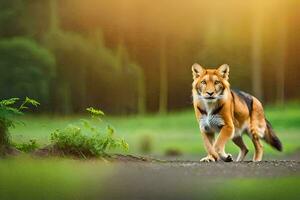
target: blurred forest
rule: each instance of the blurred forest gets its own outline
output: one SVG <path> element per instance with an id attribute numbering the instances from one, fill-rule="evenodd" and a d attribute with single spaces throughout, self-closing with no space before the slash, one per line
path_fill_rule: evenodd
<path id="1" fill-rule="evenodd" d="M 183 109 L 191 106 L 191 65 L 196 62 L 206 66 L 216 67 L 224 63 L 230 64 L 231 70 L 230 80 L 232 87 L 242 89 L 255 95 L 265 103 L 284 103 L 285 101 L 299 99 L 300 95 L 300 66 L 300 4 L 298 0 L 229 1 L 205 0 L 101 0 L 0 0 L 0 98 L 19 97 L 29 96 L 41 102 L 41 112 L 66 114 L 79 113 L 89 106 L 101 107 L 105 112 L 120 114 L 155 112 L 165 113 L 171 110 Z"/>

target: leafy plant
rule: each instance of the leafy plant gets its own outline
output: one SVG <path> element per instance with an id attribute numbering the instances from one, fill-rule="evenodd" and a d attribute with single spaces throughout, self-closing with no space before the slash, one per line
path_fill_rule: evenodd
<path id="1" fill-rule="evenodd" d="M 95 109 L 92 107 L 85 109 L 93 116 L 97 116 L 104 115 L 104 112 L 98 109 Z"/>
<path id="2" fill-rule="evenodd" d="M 36 143 L 38 142 L 34 139 L 30 139 L 32 140 L 29 140 L 29 142 L 27 142 L 19 144 L 14 144 L 15 148 L 21 151 L 26 152 L 31 152 L 37 149 L 40 146 Z"/>
<path id="3" fill-rule="evenodd" d="M 125 150 L 128 150 L 128 145 L 123 139 L 119 139 L 114 136 L 115 130 L 109 125 L 102 129 L 98 127 L 93 124 L 94 120 L 96 120 L 98 126 L 102 122 L 100 116 L 103 116 L 104 114 L 101 110 L 92 108 L 85 109 L 91 114 L 91 119 L 89 120 L 82 119 L 78 125 L 74 125 L 70 124 L 66 128 L 61 130 L 57 130 L 51 134 L 51 142 L 54 148 L 56 148 L 64 154 L 69 155 L 73 155 L 85 158 L 87 157 L 108 156 L 107 151 L 110 149 L 121 148 Z"/>
<path id="4" fill-rule="evenodd" d="M 16 120 L 15 121 L 15 117 L 23 114 L 23 110 L 28 109 L 28 106 L 31 105 L 37 107 L 40 103 L 36 101 L 27 97 L 26 97 L 24 101 L 19 105 L 21 106 L 16 106 L 16 105 L 20 100 L 19 98 L 15 98 L 7 99 L 0 101 L 0 153 L 3 154 L 4 152 L 4 148 L 9 146 L 10 144 L 9 132 L 9 128 L 14 127 L 16 123 L 20 122 Z"/>

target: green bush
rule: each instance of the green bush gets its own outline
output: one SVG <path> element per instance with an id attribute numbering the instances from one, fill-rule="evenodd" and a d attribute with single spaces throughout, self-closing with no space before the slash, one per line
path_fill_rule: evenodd
<path id="1" fill-rule="evenodd" d="M 87 110 L 91 115 L 91 120 L 83 120 L 77 125 L 68 125 L 65 129 L 57 130 L 51 134 L 51 142 L 54 148 L 66 155 L 73 155 L 84 158 L 89 157 L 94 157 L 101 156 L 103 157 L 108 156 L 107 151 L 108 149 L 122 148 L 126 150 L 128 149 L 128 145 L 123 139 L 119 139 L 114 136 L 115 130 L 108 124 L 105 129 L 101 129 L 93 125 L 95 121 L 99 123 L 101 122 L 100 116 L 105 114 L 101 111 L 93 108 L 88 108 Z"/>

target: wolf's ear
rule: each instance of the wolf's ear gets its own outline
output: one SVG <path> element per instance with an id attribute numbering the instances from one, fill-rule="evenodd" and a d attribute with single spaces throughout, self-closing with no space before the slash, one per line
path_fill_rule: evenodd
<path id="1" fill-rule="evenodd" d="M 218 71 L 224 79 L 228 80 L 229 78 L 229 65 L 225 64 L 221 65 L 218 69 Z"/>
<path id="2" fill-rule="evenodd" d="M 193 79 L 194 79 L 198 78 L 201 74 L 205 72 L 205 69 L 201 66 L 198 64 L 196 63 L 192 65 L 192 69 Z"/>

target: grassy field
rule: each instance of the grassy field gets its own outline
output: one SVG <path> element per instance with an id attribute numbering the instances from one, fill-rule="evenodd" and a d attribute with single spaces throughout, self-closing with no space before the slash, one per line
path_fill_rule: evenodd
<path id="1" fill-rule="evenodd" d="M 130 148 L 128 153 L 137 154 L 142 154 L 142 143 L 149 143 L 150 147 L 150 154 L 155 155 L 163 155 L 170 149 L 178 151 L 185 155 L 204 156 L 204 150 L 196 121 L 192 110 L 173 113 L 163 116 L 156 115 L 140 116 L 114 117 L 105 117 L 102 126 L 106 123 L 110 123 L 116 130 L 117 136 L 122 137 L 129 143 Z M 284 148 L 284 153 L 278 153 L 265 144 L 266 156 L 277 156 L 289 154 L 300 148 L 300 104 L 289 104 L 288 106 L 266 107 L 266 117 L 270 120 L 283 144 Z M 27 116 L 21 119 L 26 125 L 18 124 L 16 128 L 11 130 L 13 142 L 22 142 L 34 138 L 42 145 L 46 145 L 49 141 L 50 133 L 57 129 L 65 127 L 68 123 L 75 123 L 85 116 L 61 117 L 39 116 Z M 238 150 L 236 146 L 230 141 L 226 147 L 227 151 L 233 154 L 237 154 Z M 253 145 L 246 134 L 244 138 L 248 144 L 249 149 L 253 150 Z"/>

